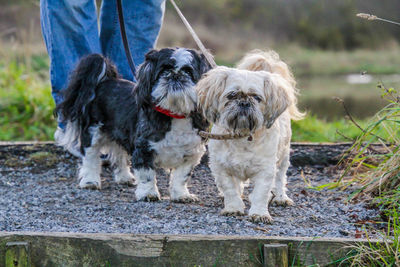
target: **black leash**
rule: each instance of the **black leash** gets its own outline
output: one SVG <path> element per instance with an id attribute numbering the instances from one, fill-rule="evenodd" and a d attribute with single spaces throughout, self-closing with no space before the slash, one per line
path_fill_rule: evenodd
<path id="1" fill-rule="evenodd" d="M 125 52 L 128 63 L 134 78 L 136 75 L 136 69 L 132 56 L 129 46 L 126 34 L 124 19 L 123 14 L 122 5 L 121 0 L 116 0 L 118 17 L 119 20 L 120 30 L 121 35 Z"/>

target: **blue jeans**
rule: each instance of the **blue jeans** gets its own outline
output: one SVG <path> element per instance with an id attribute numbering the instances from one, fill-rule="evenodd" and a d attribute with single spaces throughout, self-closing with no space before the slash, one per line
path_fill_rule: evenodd
<path id="1" fill-rule="evenodd" d="M 115 63 L 120 74 L 126 79 L 134 81 L 134 77 L 131 72 L 124 51 L 120 32 L 115 0 L 103 0 L 100 12 L 100 27 L 98 27 L 97 13 L 95 0 L 40 0 L 40 9 L 42 32 L 50 59 L 50 77 L 52 88 L 52 95 L 57 105 L 63 100 L 60 91 L 66 87 L 69 76 L 81 57 L 91 53 L 100 53 L 111 59 Z M 122 2 L 127 37 L 134 61 L 137 66 L 143 62 L 145 53 L 154 47 L 161 27 L 165 8 L 165 0 L 126 0 Z"/>

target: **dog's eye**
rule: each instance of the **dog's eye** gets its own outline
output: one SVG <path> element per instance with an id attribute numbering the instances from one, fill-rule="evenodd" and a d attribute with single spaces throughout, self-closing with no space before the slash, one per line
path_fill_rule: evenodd
<path id="1" fill-rule="evenodd" d="M 163 68 L 164 73 L 165 71 L 169 71 L 173 69 L 173 66 L 171 65 L 164 65 Z"/>
<path id="2" fill-rule="evenodd" d="M 227 96 L 228 99 L 232 99 L 236 97 L 237 96 L 237 92 L 230 92 Z"/>
<path id="3" fill-rule="evenodd" d="M 191 76 L 192 74 L 192 69 L 189 67 L 183 67 L 181 70 L 187 74 Z"/>
<path id="4" fill-rule="evenodd" d="M 183 66 L 185 67 L 182 67 L 180 71 L 181 71 L 186 74 L 194 81 L 194 77 L 192 68 L 188 66 Z"/>
<path id="5" fill-rule="evenodd" d="M 262 101 L 261 97 L 257 95 L 253 95 L 252 97 L 258 102 L 261 102 Z"/>

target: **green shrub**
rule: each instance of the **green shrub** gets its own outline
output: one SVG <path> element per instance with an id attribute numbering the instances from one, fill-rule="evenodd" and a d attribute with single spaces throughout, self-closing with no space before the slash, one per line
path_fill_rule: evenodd
<path id="1" fill-rule="evenodd" d="M 5 141 L 32 140 L 51 140 L 56 124 L 52 114 L 54 107 L 54 103 L 51 94 L 51 89 L 50 84 L 31 72 L 27 71 L 24 65 L 13 62 L 6 63 L 2 62 L 0 66 L 0 140 Z"/>

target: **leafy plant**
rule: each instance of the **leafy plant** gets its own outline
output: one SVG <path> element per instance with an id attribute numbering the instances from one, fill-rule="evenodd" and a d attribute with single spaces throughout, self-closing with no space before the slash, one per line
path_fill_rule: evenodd
<path id="1" fill-rule="evenodd" d="M 345 168 L 339 182 L 342 182 L 345 177 L 351 177 L 344 184 L 350 184 L 357 181 L 362 187 L 350 197 L 356 197 L 362 195 L 369 195 L 373 197 L 373 203 L 380 207 L 384 216 L 388 221 L 386 232 L 381 233 L 381 242 L 364 244 L 360 243 L 352 246 L 352 250 L 342 262 L 342 264 L 350 264 L 350 266 L 400 266 L 400 225 L 399 215 L 400 181 L 400 93 L 393 88 L 386 88 L 383 83 L 378 85 L 382 92 L 381 97 L 387 100 L 388 105 L 378 112 L 372 121 L 364 128 L 359 125 L 349 114 L 351 121 L 361 130 L 361 134 L 354 142 L 346 157 L 343 161 Z M 379 18 L 373 15 L 365 14 L 358 14 L 359 17 L 371 20 L 379 20 L 388 22 L 393 24 L 400 25 L 399 23 Z M 381 144 L 377 147 L 375 143 Z"/>
<path id="2" fill-rule="evenodd" d="M 45 82 L 36 75 L 26 69 L 23 64 L 18 64 L 14 61 L 6 63 L 0 63 L 0 114 L 0 140 L 51 140 L 55 127 L 55 121 L 52 115 L 54 104 L 50 91 L 50 86 L 48 82 Z"/>

